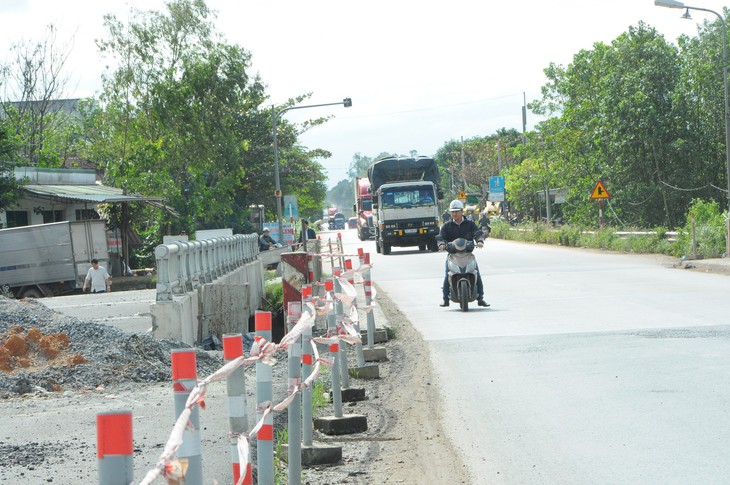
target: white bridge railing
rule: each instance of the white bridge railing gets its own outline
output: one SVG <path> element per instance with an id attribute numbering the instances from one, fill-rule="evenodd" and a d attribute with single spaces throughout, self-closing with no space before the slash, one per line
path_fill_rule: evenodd
<path id="1" fill-rule="evenodd" d="M 155 249 L 156 264 L 157 272 L 156 301 L 171 301 L 174 295 L 182 295 L 193 290 L 206 283 L 210 283 L 240 267 L 255 260 L 258 256 L 258 235 L 254 234 L 219 237 L 198 241 L 176 241 L 172 243 L 159 245 Z"/>

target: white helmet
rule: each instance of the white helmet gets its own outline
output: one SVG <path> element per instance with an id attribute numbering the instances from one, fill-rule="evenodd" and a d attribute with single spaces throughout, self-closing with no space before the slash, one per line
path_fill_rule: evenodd
<path id="1" fill-rule="evenodd" d="M 454 200 L 450 203 L 449 210 L 450 211 L 461 211 L 465 208 L 464 207 L 463 203 L 459 200 Z"/>

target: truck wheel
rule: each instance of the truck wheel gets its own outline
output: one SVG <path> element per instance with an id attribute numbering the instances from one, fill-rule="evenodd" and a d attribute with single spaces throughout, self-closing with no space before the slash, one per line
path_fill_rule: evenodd
<path id="1" fill-rule="evenodd" d="M 22 291 L 20 295 L 20 298 L 41 298 L 44 296 L 39 288 L 35 287 L 29 287 Z"/>
<path id="2" fill-rule="evenodd" d="M 428 245 L 429 250 L 433 252 L 437 252 L 438 250 L 438 245 L 436 241 L 434 240 L 432 241 L 430 241 Z"/>
<path id="3" fill-rule="evenodd" d="M 391 245 L 392 244 L 383 242 L 382 245 L 382 253 L 385 255 L 389 255 L 391 252 Z"/>
<path id="4" fill-rule="evenodd" d="M 426 244 L 419 244 L 418 247 L 419 251 L 423 251 L 422 252 L 426 250 Z"/>

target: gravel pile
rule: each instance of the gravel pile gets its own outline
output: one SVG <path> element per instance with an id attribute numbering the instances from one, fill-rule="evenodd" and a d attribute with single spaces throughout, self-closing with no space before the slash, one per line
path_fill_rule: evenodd
<path id="1" fill-rule="evenodd" d="M 44 334 L 65 333 L 70 339 L 69 352 L 80 355 L 88 362 L 80 365 L 35 364 L 25 368 L 15 368 L 9 373 L 0 371 L 0 396 L 11 394 L 23 394 L 34 392 L 92 389 L 102 386 L 106 387 L 126 382 L 162 382 L 171 380 L 171 350 L 191 347 L 181 342 L 169 340 L 158 340 L 149 335 L 129 334 L 117 328 L 90 321 L 77 319 L 57 313 L 36 300 L 14 300 L 0 296 L 0 345 L 14 326 L 22 327 L 26 332 L 34 327 Z M 208 376 L 224 363 L 220 354 L 197 350 L 198 376 Z"/>

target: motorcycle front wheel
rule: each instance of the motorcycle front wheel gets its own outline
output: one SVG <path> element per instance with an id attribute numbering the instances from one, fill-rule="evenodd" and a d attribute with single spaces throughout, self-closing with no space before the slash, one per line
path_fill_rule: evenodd
<path id="1" fill-rule="evenodd" d="M 469 284 L 466 279 L 461 279 L 458 284 L 459 297 L 461 309 L 464 313 L 468 311 L 468 306 L 470 293 Z"/>

